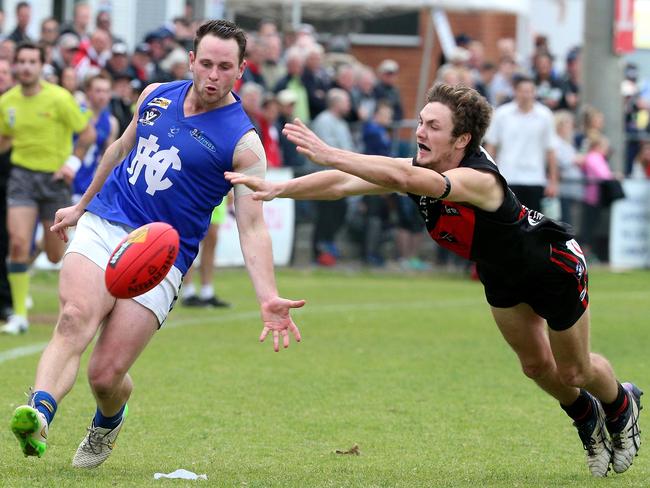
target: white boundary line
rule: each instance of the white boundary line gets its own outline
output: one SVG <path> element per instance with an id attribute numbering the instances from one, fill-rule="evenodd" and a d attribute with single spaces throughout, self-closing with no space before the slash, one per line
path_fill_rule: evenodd
<path id="1" fill-rule="evenodd" d="M 325 305 L 317 307 L 310 307 L 304 310 L 297 310 L 294 316 L 299 317 L 304 314 L 315 313 L 338 313 L 348 311 L 369 311 L 404 308 L 429 308 L 436 309 L 452 307 L 463 305 L 476 304 L 480 299 L 463 298 L 455 300 L 446 300 L 441 303 L 436 303 L 435 300 L 427 301 L 392 303 L 370 303 Z M 216 321 L 221 323 L 230 321 L 259 320 L 259 311 L 250 311 L 231 313 L 227 315 L 217 314 L 213 317 L 207 316 L 195 317 L 172 321 L 164 325 L 162 329 L 177 328 L 205 323 L 212 318 Z M 48 342 L 40 342 L 19 347 L 0 352 L 0 364 L 15 359 L 40 353 L 46 346 Z"/>

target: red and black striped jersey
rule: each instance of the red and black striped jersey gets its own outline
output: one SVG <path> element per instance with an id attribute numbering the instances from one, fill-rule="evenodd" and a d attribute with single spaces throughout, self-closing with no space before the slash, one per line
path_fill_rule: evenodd
<path id="1" fill-rule="evenodd" d="M 464 157 L 459 166 L 477 170 L 493 172 L 504 189 L 504 200 L 500 207 L 494 212 L 485 211 L 470 204 L 437 199 L 429 196 L 421 196 L 409 193 L 409 197 L 414 200 L 425 223 L 429 235 L 441 246 L 465 258 L 485 266 L 497 268 L 519 266 L 530 264 L 534 256 L 547 258 L 551 250 L 547 243 L 571 240 L 574 236 L 568 225 L 548 218 L 538 211 L 523 206 L 512 191 L 494 163 L 482 148 Z"/>

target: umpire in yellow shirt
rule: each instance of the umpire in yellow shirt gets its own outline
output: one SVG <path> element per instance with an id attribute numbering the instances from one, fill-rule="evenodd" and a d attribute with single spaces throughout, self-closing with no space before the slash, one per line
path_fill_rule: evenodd
<path id="1" fill-rule="evenodd" d="M 43 49 L 32 43 L 22 43 L 15 50 L 15 73 L 18 84 L 0 97 L 0 153 L 11 149 L 12 168 L 8 186 L 8 209 L 7 222 L 9 234 L 9 253 L 8 274 L 14 308 L 14 313 L 0 331 L 5 333 L 16 334 L 25 332 L 28 327 L 26 303 L 29 287 L 28 265 L 34 230 L 39 218 L 44 227 L 43 246 L 49 260 L 55 263 L 62 258 L 65 244 L 49 231 L 57 209 L 71 205 L 71 183 L 85 153 L 96 137 L 93 125 L 89 123 L 91 112 L 83 112 L 71 94 L 61 87 L 41 80 L 41 74 L 45 58 Z M 73 133 L 79 134 L 73 149 Z"/>

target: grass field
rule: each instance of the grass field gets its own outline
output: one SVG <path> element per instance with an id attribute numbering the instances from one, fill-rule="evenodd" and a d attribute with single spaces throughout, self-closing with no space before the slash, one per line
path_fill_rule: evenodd
<path id="1" fill-rule="evenodd" d="M 235 305 L 230 311 L 212 311 L 177 308 L 131 371 L 136 387 L 130 402 L 130 414 L 112 457 L 96 471 L 72 470 L 70 461 L 95 409 L 85 377 L 85 358 L 76 387 L 62 403 L 50 431 L 50 445 L 44 459 L 24 458 L 7 426 L 13 410 L 32 381 L 40 350 L 51 334 L 51 323 L 56 313 L 56 274 L 41 274 L 34 279 L 34 324 L 27 335 L 0 339 L 0 486 L 190 486 L 261 487 L 646 487 L 650 485 L 650 445 L 646 445 L 629 472 L 602 480 L 591 478 L 584 463 L 582 447 L 568 416 L 521 374 L 518 363 L 492 323 L 480 284 L 457 276 L 405 276 L 316 271 L 279 270 L 278 279 L 283 296 L 308 299 L 308 306 L 294 314 L 304 340 L 277 354 L 256 340 L 261 329 L 251 286 L 243 270 L 221 271 L 219 293 Z M 621 380 L 633 380 L 650 392 L 650 272 L 612 274 L 597 270 L 591 276 L 593 350 L 604 353 L 612 362 Z M 207 474 L 208 481 L 153 480 L 154 472 L 170 472 L 179 468 Z M 361 455 L 336 454 L 357 445 Z M 650 424 L 642 414 L 641 429 Z"/>

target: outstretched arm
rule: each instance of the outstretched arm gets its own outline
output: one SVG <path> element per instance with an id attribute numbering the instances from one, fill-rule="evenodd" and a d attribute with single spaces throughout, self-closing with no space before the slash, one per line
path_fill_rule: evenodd
<path id="1" fill-rule="evenodd" d="M 260 178 L 239 173 L 229 172 L 225 173 L 226 178 L 234 185 L 244 185 L 253 190 L 253 199 L 267 201 L 277 198 L 290 198 L 298 200 L 334 200 L 354 195 L 390 193 L 392 190 L 368 182 L 355 176 L 336 170 L 328 170 L 281 182 L 270 182 Z"/>
<path id="2" fill-rule="evenodd" d="M 296 144 L 298 151 L 317 164 L 330 167 L 354 176 L 379 187 L 401 192 L 437 198 L 443 196 L 448 201 L 466 202 L 490 211 L 496 210 L 503 200 L 503 189 L 498 182 L 495 174 L 467 168 L 457 168 L 446 171 L 444 175 L 430 169 L 412 165 L 411 159 L 358 154 L 353 152 L 335 148 L 328 145 L 298 119 L 294 123 L 285 125 L 283 131 L 290 141 Z"/>
<path id="3" fill-rule="evenodd" d="M 290 316 L 291 308 L 300 308 L 305 304 L 305 300 L 289 300 L 279 296 L 275 280 L 271 240 L 263 218 L 262 202 L 256 200 L 248 193 L 235 189 L 235 216 L 239 232 L 241 247 L 247 269 L 254 287 L 261 310 L 261 315 L 264 326 L 259 340 L 263 342 L 267 335 L 272 331 L 274 350 L 279 351 L 280 336 L 282 336 L 284 348 L 289 347 L 289 331 L 297 342 L 301 340 L 300 332 Z M 244 138 L 248 139 L 254 134 L 254 138 L 244 150 L 236 151 L 233 164 L 234 169 L 246 171 L 257 166 L 263 171 L 266 161 L 259 137 L 252 132 Z"/>

